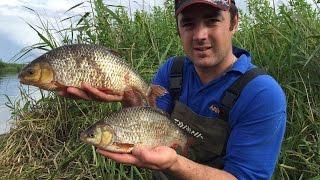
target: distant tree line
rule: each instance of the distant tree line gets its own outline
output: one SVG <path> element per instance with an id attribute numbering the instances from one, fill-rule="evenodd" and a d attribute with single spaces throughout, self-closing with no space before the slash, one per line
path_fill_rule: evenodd
<path id="1" fill-rule="evenodd" d="M 16 73 L 20 71 L 21 71 L 21 70 L 23 66 L 23 64 L 13 63 L 8 63 L 4 62 L 1 58 L 0 60 L 0 73 Z"/>

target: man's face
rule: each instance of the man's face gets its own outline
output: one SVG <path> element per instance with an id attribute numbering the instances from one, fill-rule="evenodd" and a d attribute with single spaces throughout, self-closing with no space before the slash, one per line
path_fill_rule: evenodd
<path id="1" fill-rule="evenodd" d="M 232 51 L 232 37 L 235 31 L 236 27 L 230 30 L 230 15 L 229 11 L 222 11 L 218 9 L 208 5 L 202 4 L 195 4 L 188 7 L 183 10 L 178 16 L 178 25 L 180 37 L 183 45 L 184 50 L 186 54 L 193 62 L 196 67 L 203 68 L 209 68 L 221 64 L 224 60 L 228 60 L 229 58 L 233 58 Z"/>

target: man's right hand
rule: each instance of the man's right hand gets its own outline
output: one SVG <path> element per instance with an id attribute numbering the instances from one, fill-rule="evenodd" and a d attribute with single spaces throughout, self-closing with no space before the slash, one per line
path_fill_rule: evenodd
<path id="1" fill-rule="evenodd" d="M 123 105 L 127 107 L 134 106 L 138 106 L 142 105 L 142 101 L 140 95 L 136 93 L 132 90 L 129 90 L 124 92 L 118 93 L 118 94 L 106 89 L 102 91 L 96 88 L 95 88 L 88 84 L 83 83 L 80 89 L 73 87 L 68 87 L 64 90 L 58 91 L 58 95 L 69 98 L 79 99 L 92 100 L 104 102 L 122 102 Z"/>

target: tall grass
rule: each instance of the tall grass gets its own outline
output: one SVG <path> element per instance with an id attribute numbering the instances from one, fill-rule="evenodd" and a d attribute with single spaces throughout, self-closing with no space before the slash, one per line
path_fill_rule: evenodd
<path id="1" fill-rule="evenodd" d="M 314 9 L 303 0 L 289 1 L 290 7 L 282 6 L 275 10 L 267 1 L 249 0 L 249 13 L 241 17 L 241 27 L 234 40 L 235 45 L 249 50 L 253 55 L 254 63 L 264 68 L 279 81 L 286 93 L 288 105 L 288 115 L 287 130 L 275 174 L 273 179 L 301 179 L 320 176 L 320 110 L 319 106 L 320 98 L 318 93 L 320 84 L 319 74 L 320 44 L 320 18 L 319 9 Z M 7 103 L 12 109 L 16 127 L 8 134 L 0 137 L 0 171 L 4 179 L 10 178 L 39 179 L 57 178 L 120 179 L 150 179 L 148 171 L 131 166 L 118 164 L 97 154 L 93 148 L 80 142 L 78 136 L 81 131 L 98 119 L 102 119 L 106 112 L 120 108 L 119 103 L 102 103 L 65 99 L 52 94 L 43 98 L 39 101 L 32 101 L 24 91 L 24 98 L 30 101 L 22 107 L 17 106 L 15 102 Z M 30 25 L 39 35 L 43 42 L 32 46 L 28 50 L 37 49 L 48 50 L 63 44 L 84 43 L 94 43 L 104 45 L 115 50 L 149 81 L 160 64 L 168 57 L 173 55 L 182 54 L 182 50 L 177 33 L 175 21 L 173 14 L 173 2 L 167 1 L 164 8 L 154 8 L 151 12 L 136 11 L 131 18 L 123 7 L 110 8 L 100 0 L 94 0 L 89 5 L 93 8 L 79 16 L 67 18 L 61 21 L 71 21 L 69 28 L 63 29 L 48 27 L 48 23 L 36 12 L 31 9 L 39 19 L 40 25 Z M 70 11 L 84 5 L 88 5 L 86 2 L 70 7 Z"/>
<path id="2" fill-rule="evenodd" d="M 290 7 L 280 6 L 279 9 L 273 9 L 266 1 L 262 2 L 253 0 L 249 2 L 250 14 L 244 17 L 241 30 L 235 40 L 237 44 L 250 50 L 253 54 L 254 62 L 263 67 L 278 80 L 286 92 L 288 107 L 288 117 L 286 133 L 275 177 L 281 178 L 292 179 L 304 178 L 312 176 L 320 175 L 320 120 L 319 116 L 320 108 L 319 104 L 320 100 L 319 92 L 320 88 L 320 20 L 320 10 L 313 8 L 303 0 L 289 1 Z"/>

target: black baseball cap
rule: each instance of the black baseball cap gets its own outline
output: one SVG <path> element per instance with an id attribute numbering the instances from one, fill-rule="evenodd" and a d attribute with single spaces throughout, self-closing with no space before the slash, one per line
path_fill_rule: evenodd
<path id="1" fill-rule="evenodd" d="M 184 9 L 189 6 L 193 4 L 200 3 L 204 3 L 212 6 L 225 11 L 229 10 L 231 3 L 235 4 L 235 1 L 233 0 L 175 0 L 175 14 L 176 16 Z"/>

